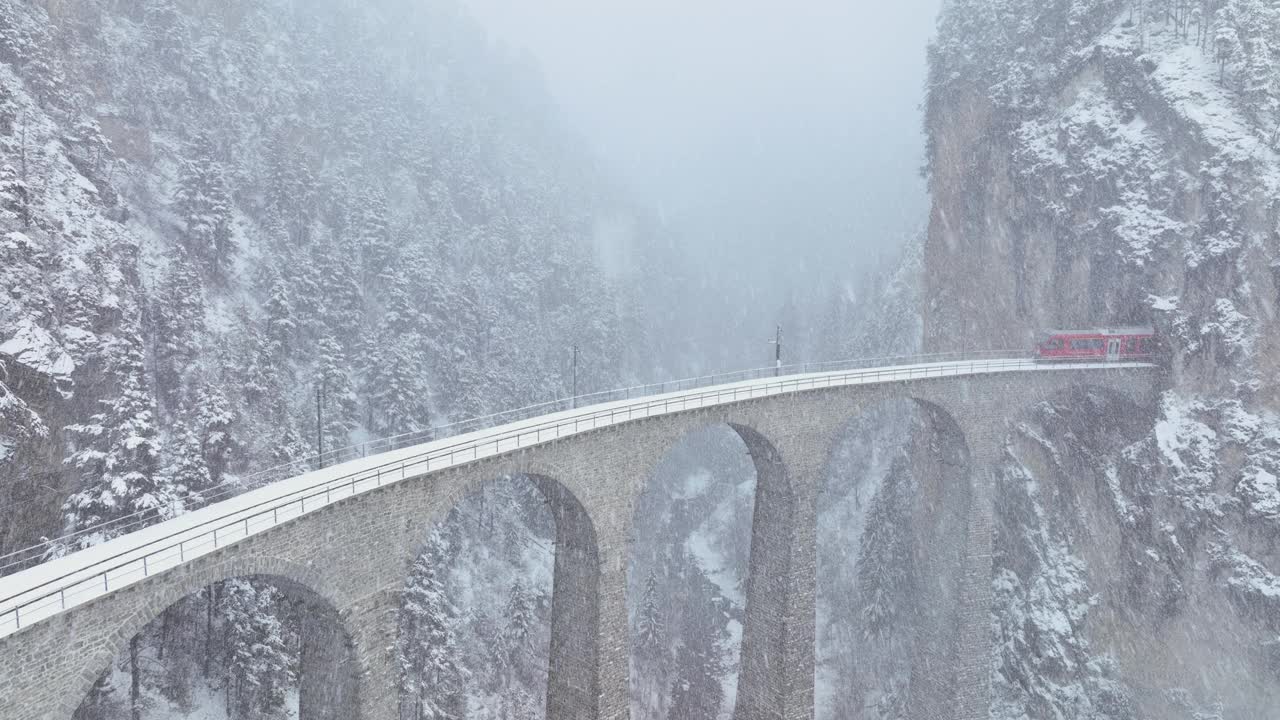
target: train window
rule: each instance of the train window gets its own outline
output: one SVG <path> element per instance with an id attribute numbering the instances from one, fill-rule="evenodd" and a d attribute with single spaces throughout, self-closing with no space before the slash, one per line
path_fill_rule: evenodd
<path id="1" fill-rule="evenodd" d="M 1043 346 L 1045 350 L 1059 350 L 1063 347 L 1063 342 L 1061 338 L 1053 338 L 1045 342 Z"/>
<path id="2" fill-rule="evenodd" d="M 1103 346 L 1103 341 L 1100 339 L 1076 339 L 1069 342 L 1071 350 L 1092 350 L 1101 349 Z"/>

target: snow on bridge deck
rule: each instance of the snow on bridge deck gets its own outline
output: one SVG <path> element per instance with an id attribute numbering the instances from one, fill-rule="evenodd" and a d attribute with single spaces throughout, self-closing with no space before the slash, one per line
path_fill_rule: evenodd
<path id="1" fill-rule="evenodd" d="M 0 637 L 127 586 L 143 578 L 171 568 L 336 502 L 389 484 L 614 425 L 656 416 L 777 395 L 826 388 L 1002 373 L 1034 373 L 1155 367 L 1147 363 L 1126 362 L 1041 364 L 1028 359 L 987 359 L 966 361 L 926 363 L 770 377 L 604 403 L 544 415 L 354 460 L 289 478 L 19 572 L 0 579 Z"/>

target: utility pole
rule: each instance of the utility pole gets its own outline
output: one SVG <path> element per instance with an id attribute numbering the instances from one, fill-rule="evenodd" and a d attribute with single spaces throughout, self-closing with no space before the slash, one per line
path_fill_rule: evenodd
<path id="1" fill-rule="evenodd" d="M 316 390 L 316 415 L 318 450 L 318 463 L 320 468 L 324 467 L 323 454 L 323 436 L 322 413 L 322 403 L 324 380 L 323 376 L 317 381 Z"/>
<path id="2" fill-rule="evenodd" d="M 776 328 L 776 334 L 774 340 L 769 341 L 769 343 L 775 346 L 775 377 L 779 376 L 782 365 L 782 352 L 781 327 L 779 323 Z"/>
<path id="3" fill-rule="evenodd" d="M 572 347 L 572 382 L 571 407 L 576 409 L 576 401 L 578 393 L 577 384 L 578 352 L 580 351 L 575 343 Z"/>

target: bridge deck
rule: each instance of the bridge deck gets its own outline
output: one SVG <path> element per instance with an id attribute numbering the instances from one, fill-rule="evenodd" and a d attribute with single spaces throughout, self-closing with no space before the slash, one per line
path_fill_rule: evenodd
<path id="1" fill-rule="evenodd" d="M 1034 373 L 1155 367 L 1146 363 L 1086 363 L 1040 364 L 1027 359 L 988 359 L 968 361 L 926 363 L 763 378 L 605 403 L 541 416 L 375 455 L 283 480 L 0 579 L 0 637 L 190 560 L 341 500 L 388 484 L 618 424 L 656 416 L 777 395 L 826 388 L 1002 373 Z"/>

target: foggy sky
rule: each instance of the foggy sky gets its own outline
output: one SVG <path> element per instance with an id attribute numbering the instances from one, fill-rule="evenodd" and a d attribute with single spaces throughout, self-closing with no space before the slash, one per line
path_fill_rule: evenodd
<path id="1" fill-rule="evenodd" d="M 761 282 L 761 273 L 782 273 L 787 283 L 805 282 L 818 273 L 842 272 L 872 248 L 896 243 L 926 220 L 927 200 L 919 173 L 924 147 L 919 109 L 925 80 L 925 51 L 941 0 L 907 0 L 874 4 L 840 0 L 464 0 L 500 42 L 534 55 L 562 112 L 638 200 L 660 211 L 668 223 L 691 234 L 693 246 L 721 259 L 732 248 L 744 282 Z"/>

